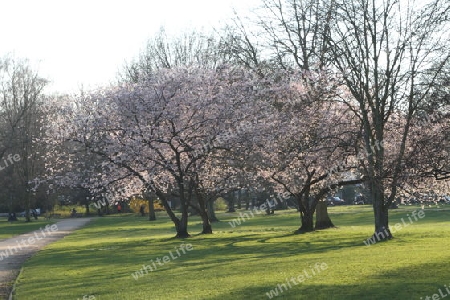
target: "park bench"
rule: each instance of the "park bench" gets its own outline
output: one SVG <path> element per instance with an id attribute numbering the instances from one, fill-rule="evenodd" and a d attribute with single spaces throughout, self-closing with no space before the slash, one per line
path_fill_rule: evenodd
<path id="1" fill-rule="evenodd" d="M 76 213 L 75 216 L 77 218 L 83 217 L 83 213 Z"/>

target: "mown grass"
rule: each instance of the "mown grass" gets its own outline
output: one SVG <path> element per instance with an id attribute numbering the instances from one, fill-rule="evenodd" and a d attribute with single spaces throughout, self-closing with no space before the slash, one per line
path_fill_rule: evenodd
<path id="1" fill-rule="evenodd" d="M 296 211 L 278 212 L 272 216 L 256 215 L 233 229 L 228 222 L 240 214 L 219 213 L 220 222 L 213 225 L 214 235 L 196 235 L 201 229 L 200 219 L 193 218 L 190 226 L 191 238 L 182 240 L 172 239 L 175 234 L 172 225 L 166 217 L 160 217 L 158 221 L 150 222 L 144 218 L 128 215 L 97 218 L 86 227 L 49 246 L 29 260 L 18 280 L 15 299 L 23 300 L 36 299 L 97 299 L 269 299 L 266 293 L 305 271 L 311 275 L 311 267 L 318 263 L 325 263 L 329 268 L 297 285 L 292 283 L 275 299 L 417 299 L 438 293 L 438 289 L 450 284 L 450 269 L 448 263 L 450 256 L 450 209 L 425 209 L 425 217 L 398 231 L 393 240 L 365 247 L 363 241 L 373 233 L 373 214 L 369 206 L 330 207 L 331 217 L 337 228 L 300 235 L 291 234 L 299 227 L 299 217 Z M 180 247 L 181 243 L 190 243 L 194 248 L 136 280 L 130 275 L 158 258 L 162 258 Z M 391 212 L 391 224 L 400 223 L 402 218 L 408 223 L 407 214 L 418 207 L 403 207 Z"/>
<path id="2" fill-rule="evenodd" d="M 37 221 L 33 218 L 31 222 L 25 222 L 25 218 L 21 217 L 17 218 L 20 220 L 12 222 L 8 222 L 6 217 L 0 219 L 0 240 L 10 238 L 14 236 L 36 230 L 48 224 L 53 224 L 55 220 L 46 220 L 42 217 L 39 217 Z"/>

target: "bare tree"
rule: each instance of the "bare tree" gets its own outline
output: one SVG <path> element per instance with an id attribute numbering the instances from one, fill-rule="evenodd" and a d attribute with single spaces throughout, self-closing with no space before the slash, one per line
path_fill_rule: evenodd
<path id="1" fill-rule="evenodd" d="M 123 70 L 119 75 L 120 81 L 132 82 L 136 82 L 150 78 L 155 72 L 161 69 L 168 69 L 178 67 L 199 67 L 209 69 L 213 69 L 230 60 L 227 57 L 228 54 L 220 50 L 220 44 L 218 38 L 211 34 L 207 34 L 196 31 L 186 32 L 176 36 L 171 36 L 167 34 L 163 27 L 154 38 L 148 40 L 145 50 L 140 53 L 138 57 L 131 62 L 125 65 Z"/>
<path id="2" fill-rule="evenodd" d="M 0 158 L 8 153 L 8 158 L 10 171 L 15 174 L 20 182 L 13 183 L 14 185 L 23 187 L 23 195 L 27 221 L 30 220 L 29 210 L 33 184 L 32 181 L 37 172 L 42 169 L 39 163 L 43 150 L 37 142 L 37 138 L 42 134 L 41 129 L 42 118 L 43 112 L 39 109 L 43 99 L 42 89 L 46 86 L 47 81 L 39 76 L 37 72 L 32 69 L 26 60 L 17 60 L 7 57 L 0 61 L 0 123 L 3 129 L 0 135 Z M 9 158 L 13 157 L 13 161 Z"/>
<path id="3" fill-rule="evenodd" d="M 411 1 L 407 3 L 397 0 L 380 1 L 370 0 L 336 0 L 331 3 L 336 8 L 329 39 L 329 49 L 332 53 L 334 66 L 343 76 L 344 83 L 352 97 L 344 100 L 354 111 L 360 120 L 363 129 L 362 136 L 365 148 L 369 155 L 365 168 L 372 198 L 375 217 L 375 234 L 378 240 L 392 238 L 388 222 L 388 209 L 396 196 L 412 120 L 418 110 L 425 102 L 438 76 L 450 58 L 448 47 L 449 38 L 448 33 L 450 17 L 450 8 L 446 0 L 435 0 L 418 3 Z M 383 147 L 389 123 L 399 114 L 405 121 L 396 129 L 401 133 L 398 145 L 390 149 Z M 385 163 L 388 155 L 395 157 L 392 169 Z"/>
<path id="4" fill-rule="evenodd" d="M 323 70 L 330 62 L 330 58 L 327 54 L 329 45 L 326 41 L 328 37 L 334 8 L 328 0 L 314 0 L 310 1 L 300 0 L 262 0 L 261 6 L 255 10 L 255 15 L 248 20 L 236 15 L 232 24 L 225 29 L 226 34 L 222 40 L 228 52 L 234 57 L 236 62 L 253 69 L 269 65 L 280 68 L 287 69 L 314 70 Z"/>

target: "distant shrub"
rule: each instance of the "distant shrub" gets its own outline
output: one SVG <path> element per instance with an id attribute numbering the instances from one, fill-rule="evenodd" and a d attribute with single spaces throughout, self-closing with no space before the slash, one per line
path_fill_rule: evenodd
<path id="1" fill-rule="evenodd" d="M 215 202 L 215 210 L 218 211 L 224 211 L 228 209 L 228 205 L 227 201 L 223 198 L 219 196 Z"/>
<path id="2" fill-rule="evenodd" d="M 149 213 L 148 200 L 137 197 L 133 197 L 130 202 L 130 210 L 131 208 L 132 212 L 139 213 L 141 205 L 144 205 L 145 209 L 145 213 Z M 164 208 L 160 200 L 158 199 L 153 201 L 154 205 L 155 211 L 164 211 Z"/>

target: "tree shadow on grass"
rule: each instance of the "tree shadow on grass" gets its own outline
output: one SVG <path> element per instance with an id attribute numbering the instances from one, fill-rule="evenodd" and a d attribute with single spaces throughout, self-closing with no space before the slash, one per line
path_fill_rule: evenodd
<path id="1" fill-rule="evenodd" d="M 55 272 L 59 277 L 50 283 L 62 290 L 83 287 L 87 294 L 101 295 L 108 292 L 97 286 L 102 280 L 114 280 L 136 284 L 130 274 L 154 259 L 160 258 L 182 243 L 191 243 L 194 247 L 193 251 L 183 255 L 176 260 L 158 269 L 158 275 L 144 279 L 149 281 L 153 278 L 169 277 L 184 272 L 195 277 L 205 271 L 226 270 L 228 276 L 238 275 L 243 272 L 252 272 L 252 267 L 260 271 L 271 267 L 265 261 L 276 263 L 284 259 L 297 264 L 300 273 L 304 265 L 322 256 L 325 262 L 327 254 L 344 255 L 347 249 L 358 247 L 368 249 L 367 256 L 372 251 L 385 251 L 376 246 L 366 247 L 356 234 L 351 234 L 347 237 L 341 234 L 334 236 L 333 231 L 311 233 L 299 236 L 284 232 L 276 232 L 217 235 L 200 235 L 184 240 L 156 236 L 148 239 L 126 241 L 121 239 L 131 232 L 125 231 L 117 243 L 118 232 L 114 230 L 111 232 L 103 231 L 107 227 L 89 232 L 79 231 L 90 242 L 82 245 L 75 245 L 76 237 L 68 236 L 65 240 L 69 243 L 60 247 L 56 245 L 41 253 L 27 264 L 27 267 L 44 269 L 49 273 Z M 381 271 L 375 275 L 358 278 L 344 284 L 334 284 L 313 280 L 283 293 L 279 298 L 288 299 L 414 299 L 418 299 L 422 296 L 431 295 L 447 282 L 440 283 L 439 275 L 448 282 L 449 271 L 439 264 L 420 264 L 387 271 Z M 261 280 L 270 284 L 259 286 L 250 286 L 244 289 L 236 289 L 224 286 L 221 296 L 214 298 L 208 297 L 203 299 L 262 299 L 269 298 L 264 294 L 283 282 Z M 42 296 L 49 288 L 49 279 L 43 276 L 27 280 L 26 289 Z M 111 236 L 111 241 L 98 239 L 99 231 L 105 237 Z M 342 276 L 351 280 L 355 275 L 342 272 Z M 85 282 L 87 278 L 96 278 L 93 282 Z M 239 269 L 239 265 L 246 265 L 246 270 Z M 301 264 L 304 254 L 306 258 L 305 264 Z M 417 286 L 417 278 L 424 278 Z M 380 267 L 387 266 L 385 262 L 380 262 Z M 414 278 L 415 284 L 410 283 L 410 278 Z M 158 281 L 151 282 L 158 288 Z M 239 264 L 245 261 L 251 262 L 246 264 Z M 346 260 L 343 255 L 343 266 Z M 230 264 L 236 267 L 230 269 Z M 437 269 L 439 273 L 433 273 Z"/>
<path id="2" fill-rule="evenodd" d="M 36 267 L 47 268 L 49 272 L 61 272 L 65 274 L 64 269 L 77 275 L 77 270 L 85 276 L 94 277 L 104 272 L 109 272 L 110 278 L 131 278 L 130 273 L 140 269 L 144 265 L 148 265 L 152 261 L 167 255 L 181 244 L 179 239 L 160 239 L 153 243 L 149 242 L 135 241 L 124 243 L 95 243 L 94 238 L 92 244 L 68 248 L 56 248 L 40 253 L 37 258 L 29 262 L 27 266 L 31 268 Z M 192 251 L 182 255 L 174 262 L 158 269 L 163 270 L 174 267 L 185 268 L 193 272 L 219 268 L 231 263 L 238 264 L 240 260 L 251 260 L 256 264 L 270 258 L 277 258 L 282 259 L 288 257 L 311 253 L 315 255 L 338 249 L 357 246 L 354 241 L 343 242 L 338 245 L 321 244 L 317 245 L 307 241 L 299 242 L 296 236 L 291 235 L 273 236 L 265 238 L 255 239 L 255 234 L 250 234 L 226 238 L 209 236 L 209 239 L 191 239 L 186 241 L 194 246 Z M 33 288 L 38 288 L 46 282 L 46 278 L 36 278 Z M 283 242 L 277 241 L 279 239 L 289 239 Z M 148 255 L 149 250 L 151 246 L 151 255 Z M 90 266 L 98 266 L 94 269 Z"/>
<path id="3" fill-rule="evenodd" d="M 450 272 L 443 261 L 442 265 L 438 263 L 429 264 L 429 263 L 403 267 L 387 271 L 382 271 L 374 275 L 362 277 L 357 281 L 349 282 L 346 284 L 328 284 L 318 275 L 310 280 L 306 280 L 302 283 L 293 284 L 292 281 L 290 287 L 286 281 L 274 281 L 268 285 L 251 286 L 241 289 L 233 289 L 233 287 L 223 291 L 223 294 L 205 299 L 218 300 L 228 298 L 230 294 L 233 299 L 272 299 L 266 294 L 273 290 L 271 296 L 275 299 L 288 299 L 299 300 L 303 299 L 307 300 L 311 299 L 318 300 L 358 300 L 362 299 L 377 300 L 383 300 L 388 299 L 392 300 L 419 299 L 424 299 L 428 296 L 432 297 L 434 293 L 440 296 L 440 290 L 445 295 L 449 294 L 446 290 L 444 285 L 449 285 Z M 278 296 L 274 294 L 276 288 Z M 296 276 L 298 274 L 293 274 L 291 278 Z"/>

